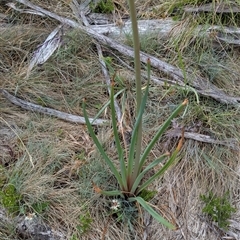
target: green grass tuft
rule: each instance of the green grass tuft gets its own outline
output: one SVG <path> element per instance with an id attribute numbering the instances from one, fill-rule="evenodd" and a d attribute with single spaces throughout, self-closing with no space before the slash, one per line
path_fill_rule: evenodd
<path id="1" fill-rule="evenodd" d="M 223 197 L 218 197 L 211 192 L 209 192 L 208 196 L 206 195 L 201 195 L 200 198 L 205 204 L 205 206 L 202 211 L 208 215 L 212 221 L 217 222 L 219 227 L 228 230 L 229 224 L 229 218 L 231 217 L 232 213 L 236 212 L 237 209 L 231 206 L 231 205 L 228 198 L 229 198 L 229 192 L 226 192 Z"/>

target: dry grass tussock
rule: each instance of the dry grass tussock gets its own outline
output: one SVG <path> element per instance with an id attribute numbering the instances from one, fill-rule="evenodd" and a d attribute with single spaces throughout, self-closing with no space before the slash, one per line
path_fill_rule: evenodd
<path id="1" fill-rule="evenodd" d="M 238 148 L 233 148 L 219 144 L 212 144 L 186 139 L 177 164 L 160 179 L 153 184 L 150 189 L 158 191 L 150 203 L 158 208 L 162 215 L 180 227 L 175 231 L 171 231 L 158 224 L 144 212 L 139 212 L 132 223 L 127 222 L 128 216 L 136 214 L 128 209 L 123 215 L 125 222 L 118 222 L 115 216 L 111 216 L 109 209 L 110 200 L 94 192 L 92 181 L 103 189 L 114 189 L 116 182 L 101 158 L 88 134 L 85 126 L 67 122 L 34 112 L 26 111 L 12 104 L 0 94 L 0 190 L 12 183 L 21 197 L 18 214 L 23 216 L 36 211 L 36 205 L 41 216 L 48 225 L 64 234 L 67 239 L 125 239 L 149 239 L 221 239 L 225 236 L 235 237 L 240 235 L 235 223 L 240 221 L 239 177 L 240 173 L 239 161 L 240 157 L 239 146 L 240 117 L 239 110 L 231 106 L 224 105 L 210 98 L 200 96 L 200 103 L 197 103 L 196 95 L 192 91 L 175 86 L 161 86 L 151 83 L 149 97 L 144 117 L 144 146 L 148 143 L 155 132 L 179 102 L 188 97 L 190 104 L 183 118 L 179 117 L 171 126 L 173 131 L 184 125 L 186 132 L 207 135 L 219 141 L 232 140 Z M 82 32 L 64 26 L 63 44 L 45 64 L 35 67 L 27 79 L 26 72 L 32 53 L 58 24 L 55 20 L 27 14 L 20 14 L 3 5 L 0 9 L 0 13 L 7 15 L 7 20 L 0 20 L 0 89 L 4 89 L 27 101 L 69 113 L 82 116 L 82 99 L 86 98 L 88 115 L 94 117 L 109 99 L 105 80 L 103 76 L 94 41 Z M 230 95 L 238 97 L 240 93 L 239 77 L 240 71 L 239 46 L 221 45 L 216 46 L 204 38 L 197 38 L 192 31 L 183 31 L 178 35 L 179 29 L 174 29 L 168 39 L 162 39 L 159 35 L 147 39 L 141 38 L 143 51 L 147 51 L 159 58 L 183 70 L 190 69 L 197 75 L 203 76 Z M 124 123 L 130 130 L 133 124 L 135 108 L 135 86 L 133 82 L 133 72 L 122 65 L 116 55 L 129 65 L 133 67 L 133 61 L 103 45 L 103 56 L 112 58 L 112 67 L 117 72 L 116 91 L 124 90 L 117 98 L 124 114 Z M 238 209 L 232 216 L 229 232 L 221 230 L 202 213 L 203 204 L 200 199 L 200 194 L 208 194 L 210 190 L 219 197 L 229 190 L 231 204 Z M 148 18 L 148 11 L 152 13 L 151 18 L 165 16 L 172 2 L 158 1 L 138 1 L 137 9 L 141 18 Z M 31 2 L 65 17 L 76 18 L 69 5 L 70 1 L 36 1 Z M 109 125 L 95 127 L 98 136 L 117 165 L 113 135 Z M 167 133 L 154 148 L 149 158 L 158 156 L 165 151 L 172 151 L 178 139 Z M 10 221 L 8 225 L 0 226 L 0 239 L 18 239 L 14 226 L 14 222 Z M 115 12 L 126 16 L 128 8 L 125 1 L 117 1 Z M 101 113 L 100 118 L 110 119 L 109 106 Z M 197 24 L 185 15 L 184 24 Z M 155 75 L 163 79 L 168 77 L 152 69 Z M 159 8 L 157 12 L 152 10 L 154 6 Z M 169 15 L 176 13 L 169 10 Z M 34 166 L 31 165 L 30 155 Z"/>

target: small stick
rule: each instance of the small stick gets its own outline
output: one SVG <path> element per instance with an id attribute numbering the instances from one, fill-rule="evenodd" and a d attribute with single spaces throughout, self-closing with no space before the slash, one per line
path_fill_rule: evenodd
<path id="1" fill-rule="evenodd" d="M 94 44 L 95 43 L 97 50 L 99 58 L 100 64 L 101 62 L 102 71 L 106 81 L 108 89 L 109 94 L 110 96 L 111 88 L 111 81 L 107 68 L 105 61 L 103 59 L 103 55 L 101 47 L 101 45 L 97 42 L 95 40 Z M 77 9 L 79 14 L 80 14 L 82 22 L 86 27 L 90 27 L 88 26 L 90 25 L 85 15 L 83 9 L 82 11 L 81 7 L 76 0 L 73 0 L 72 5 Z M 116 100 L 114 100 L 114 104 L 117 117 L 118 121 L 118 123 L 120 123 L 122 118 L 122 114 L 119 106 Z M 78 17 L 77 15 L 76 17 Z"/>

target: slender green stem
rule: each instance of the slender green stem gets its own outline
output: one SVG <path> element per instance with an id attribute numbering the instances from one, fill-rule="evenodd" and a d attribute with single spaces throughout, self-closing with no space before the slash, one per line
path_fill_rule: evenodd
<path id="1" fill-rule="evenodd" d="M 135 1 L 133 0 L 128 0 L 132 25 L 133 36 L 134 56 L 134 62 L 136 86 L 136 91 L 137 109 L 136 116 L 137 116 L 140 110 L 141 102 L 141 72 L 140 51 L 140 45 L 138 29 L 137 18 L 136 10 L 135 5 Z M 134 164 L 134 169 L 138 169 L 140 158 L 141 151 L 142 137 L 142 118 L 138 126 L 137 133 L 136 151 Z M 134 180 L 132 180 L 130 176 L 127 176 L 131 179 L 129 183 L 131 187 L 132 185 Z M 128 166 L 132 169 L 133 166 Z M 128 172 L 128 174 L 132 174 L 129 171 Z"/>
<path id="2" fill-rule="evenodd" d="M 134 0 L 129 0 L 130 13 L 132 24 L 133 37 L 134 53 L 135 74 L 136 80 L 136 89 L 137 99 L 137 112 L 139 111 L 141 102 L 141 71 L 140 52 L 140 45 L 137 20 L 136 14 L 136 10 Z"/>

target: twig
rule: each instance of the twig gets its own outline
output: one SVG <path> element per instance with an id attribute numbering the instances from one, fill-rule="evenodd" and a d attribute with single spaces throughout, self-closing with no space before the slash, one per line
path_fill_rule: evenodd
<path id="1" fill-rule="evenodd" d="M 111 82 L 110 77 L 108 73 L 106 64 L 103 58 L 103 55 L 101 47 L 99 43 L 95 42 L 96 47 L 98 52 L 99 60 L 101 64 L 102 68 L 102 71 L 106 81 L 108 89 L 109 94 L 110 96 L 111 88 Z M 89 23 L 86 17 L 85 18 L 84 8 L 81 8 L 81 7 L 76 0 L 73 0 L 71 4 L 74 7 L 72 8 L 76 8 L 78 13 L 80 14 L 81 18 L 82 21 L 85 26 L 89 26 Z M 122 120 L 122 115 L 121 110 L 116 100 L 114 100 L 114 104 L 117 117 L 119 124 Z M 76 17 L 78 17 L 77 15 Z"/>
<path id="2" fill-rule="evenodd" d="M 5 90 L 4 89 L 0 89 L 0 91 L 4 97 L 10 101 L 12 103 L 24 109 L 32 111 L 38 112 L 52 116 L 56 117 L 63 120 L 76 123 L 85 124 L 85 120 L 84 117 L 79 116 L 66 113 L 53 109 L 45 107 L 25 101 L 12 95 Z M 95 121 L 93 118 L 89 118 L 89 122 L 90 121 L 92 125 L 100 125 L 108 122 L 108 120 L 100 119 L 96 119 Z"/>
<path id="3" fill-rule="evenodd" d="M 141 61 L 145 64 L 149 58 L 152 66 L 156 68 L 161 71 L 167 75 L 172 77 L 179 85 L 185 85 L 185 81 L 186 82 L 193 87 L 194 87 L 197 92 L 205 96 L 209 96 L 222 103 L 234 105 L 236 107 L 240 107 L 240 98 L 231 97 L 223 92 L 223 91 L 201 77 L 196 77 L 193 73 L 189 72 L 184 73 L 179 69 L 151 55 L 141 52 L 140 55 Z M 85 27 L 70 19 L 62 17 L 56 14 L 46 10 L 38 6 L 37 6 L 26 0 L 14 0 L 17 2 L 24 4 L 29 7 L 55 19 L 74 28 L 76 28 L 85 32 L 91 36 L 95 39 L 108 46 L 118 51 L 126 56 L 134 57 L 134 52 L 132 48 L 107 37 L 98 33 L 89 27 Z M 186 79 L 183 77 L 186 76 Z"/>

